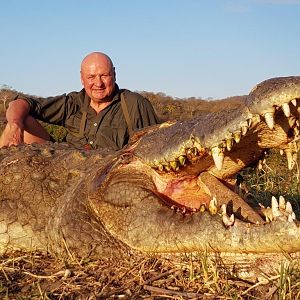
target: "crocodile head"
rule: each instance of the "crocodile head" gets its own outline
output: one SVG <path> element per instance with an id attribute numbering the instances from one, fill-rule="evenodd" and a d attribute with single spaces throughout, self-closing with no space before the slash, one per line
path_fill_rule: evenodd
<path id="1" fill-rule="evenodd" d="M 226 253 L 294 253 L 300 251 L 300 229 L 290 204 L 281 199 L 279 204 L 274 197 L 266 218 L 255 211 L 238 195 L 229 188 L 227 182 L 244 167 L 257 162 L 268 148 L 277 148 L 286 153 L 289 170 L 293 168 L 296 162 L 298 148 L 299 130 L 300 77 L 281 77 L 267 80 L 257 85 L 248 96 L 244 105 L 230 112 L 222 112 L 199 117 L 192 120 L 170 124 L 164 124 L 140 133 L 138 138 L 123 152 L 105 177 L 96 176 L 93 186 L 94 190 L 98 189 L 90 198 L 108 229 L 116 236 L 122 236 L 122 240 L 133 248 L 151 252 L 208 251 Z"/>

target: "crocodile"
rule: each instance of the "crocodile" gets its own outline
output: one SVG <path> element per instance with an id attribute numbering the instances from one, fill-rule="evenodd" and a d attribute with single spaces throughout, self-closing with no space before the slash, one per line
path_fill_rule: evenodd
<path id="1" fill-rule="evenodd" d="M 0 148 L 0 254 L 17 250 L 28 251 L 46 251 L 59 256 L 106 258 L 139 255 L 150 253 L 175 256 L 181 253 L 208 253 L 244 270 L 263 268 L 264 272 L 273 272 L 274 264 L 288 258 L 297 259 L 300 252 L 300 228 L 291 204 L 283 199 L 272 198 L 272 206 L 263 214 L 254 209 L 237 193 L 231 187 L 232 178 L 245 167 L 257 163 L 267 149 L 276 148 L 286 154 L 289 170 L 296 164 L 299 135 L 300 95 L 300 76 L 270 78 L 256 85 L 245 99 L 244 104 L 228 112 L 222 111 L 201 116 L 186 121 L 168 122 L 143 129 L 135 134 L 128 145 L 120 151 L 78 149 L 62 143 L 34 144 Z"/>

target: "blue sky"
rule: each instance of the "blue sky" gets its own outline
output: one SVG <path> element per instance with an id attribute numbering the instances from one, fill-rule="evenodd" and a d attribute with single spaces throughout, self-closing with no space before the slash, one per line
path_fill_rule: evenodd
<path id="1" fill-rule="evenodd" d="M 81 89 L 79 70 L 81 61 L 86 54 L 93 51 L 101 51 L 109 54 L 115 65 L 117 73 L 117 81 L 120 87 L 138 91 L 161 92 L 174 97 L 196 97 L 220 99 L 230 96 L 247 94 L 255 84 L 270 77 L 294 75 L 300 75 L 300 0 L 143 0 L 53 0 L 49 1 L 31 0 L 0 1 L 0 42 L 0 86 L 5 84 L 17 90 L 41 96 L 51 96 Z"/>

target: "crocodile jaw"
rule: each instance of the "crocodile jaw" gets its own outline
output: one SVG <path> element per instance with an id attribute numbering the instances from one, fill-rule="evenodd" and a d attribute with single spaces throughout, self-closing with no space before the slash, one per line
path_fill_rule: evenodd
<path id="1" fill-rule="evenodd" d="M 293 220 L 285 214 L 280 214 L 269 223 L 254 224 L 234 218 L 232 223 L 225 223 L 231 217 L 218 208 L 214 212 L 210 210 L 198 211 L 178 209 L 171 209 L 171 204 L 161 197 L 153 180 L 153 170 L 139 161 L 134 161 L 128 164 L 121 164 L 110 172 L 105 184 L 101 184 L 95 196 L 90 198 L 94 206 L 98 206 L 97 213 L 109 232 L 132 248 L 144 252 L 169 253 L 192 252 L 196 251 L 205 252 L 203 251 L 227 253 L 292 253 L 300 251 L 300 230 L 298 222 Z M 104 196 L 99 202 L 99 195 Z"/>
<path id="2" fill-rule="evenodd" d="M 257 85 L 245 100 L 245 104 L 229 112 L 222 111 L 201 116 L 188 121 L 163 124 L 159 130 L 153 130 L 141 138 L 134 151 L 135 155 L 152 167 L 167 172 L 171 170 L 176 171 L 181 168 L 187 168 L 187 174 L 196 168 L 198 173 L 202 171 L 209 171 L 219 178 L 228 178 L 250 163 L 257 161 L 264 148 L 277 148 L 283 150 L 287 155 L 289 169 L 294 168 L 298 147 L 296 143 L 300 137 L 300 76 L 292 76 L 269 79 Z"/>

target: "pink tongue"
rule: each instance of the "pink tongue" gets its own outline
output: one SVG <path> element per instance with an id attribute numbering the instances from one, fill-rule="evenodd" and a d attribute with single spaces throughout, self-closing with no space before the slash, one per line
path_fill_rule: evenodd
<path id="1" fill-rule="evenodd" d="M 178 206 L 184 206 L 193 209 L 193 208 L 198 209 L 200 208 L 201 204 L 206 204 L 206 207 L 210 200 L 210 196 L 203 192 L 197 184 L 197 177 L 192 177 L 179 180 L 174 180 L 167 183 L 162 184 L 162 182 L 156 182 L 156 186 L 159 194 L 165 201 L 169 201 L 171 206 L 173 204 L 178 204 Z"/>

